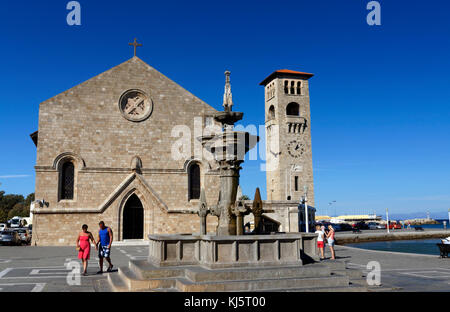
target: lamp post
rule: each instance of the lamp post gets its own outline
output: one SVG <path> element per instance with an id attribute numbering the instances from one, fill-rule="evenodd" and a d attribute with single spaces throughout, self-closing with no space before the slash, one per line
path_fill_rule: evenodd
<path id="1" fill-rule="evenodd" d="M 337 200 L 334 200 L 329 203 L 329 207 L 331 208 L 332 204 L 337 202 L 335 201 Z M 335 205 L 334 217 L 336 217 L 336 207 Z M 328 215 L 328 210 L 327 213 Z"/>
<path id="2" fill-rule="evenodd" d="M 309 215 L 308 210 L 307 197 L 308 187 L 306 186 L 304 186 L 304 194 L 303 201 L 305 209 L 305 232 L 308 233 L 309 233 Z"/>
<path id="3" fill-rule="evenodd" d="M 388 208 L 386 208 L 386 212 L 387 226 L 387 233 L 389 234 L 390 233 L 389 226 L 389 217 Z"/>

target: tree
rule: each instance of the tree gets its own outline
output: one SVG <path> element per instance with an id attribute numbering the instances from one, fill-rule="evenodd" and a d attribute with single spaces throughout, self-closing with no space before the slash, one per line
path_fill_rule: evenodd
<path id="1" fill-rule="evenodd" d="M 0 209 L 3 209 L 8 211 L 12 209 L 17 203 L 24 203 L 25 199 L 23 195 L 7 194 L 9 195 L 6 195 L 2 196 L 0 203 Z"/>
<path id="2" fill-rule="evenodd" d="M 27 213 L 24 203 L 17 203 L 8 213 L 8 218 L 10 219 L 16 216 L 21 217 L 28 217 L 29 215 L 29 213 Z"/>
<path id="3" fill-rule="evenodd" d="M 0 222 L 4 223 L 8 220 L 15 216 L 28 217 L 30 213 L 30 204 L 34 201 L 35 197 L 34 193 L 28 195 L 25 200 L 24 195 L 8 194 L 6 196 L 4 191 L 0 191 Z"/>
<path id="4" fill-rule="evenodd" d="M 246 195 L 244 195 L 238 200 L 250 200 L 250 197 Z"/>
<path id="5" fill-rule="evenodd" d="M 31 203 L 35 201 L 35 193 L 32 193 L 28 195 L 25 200 L 25 207 L 28 207 L 29 208 L 31 204 Z"/>
<path id="6" fill-rule="evenodd" d="M 0 209 L 0 223 L 6 223 L 8 219 L 8 213 L 4 210 Z"/>

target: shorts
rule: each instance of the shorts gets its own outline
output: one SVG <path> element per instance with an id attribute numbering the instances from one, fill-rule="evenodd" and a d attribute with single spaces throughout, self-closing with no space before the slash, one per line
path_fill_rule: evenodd
<path id="1" fill-rule="evenodd" d="M 318 241 L 317 243 L 317 247 L 320 248 L 324 248 L 324 242 L 322 241 Z"/>
<path id="2" fill-rule="evenodd" d="M 100 259 L 101 258 L 109 258 L 110 256 L 110 248 L 109 248 L 105 246 L 100 246 L 98 255 Z"/>
<path id="3" fill-rule="evenodd" d="M 334 239 L 329 238 L 327 239 L 328 245 L 333 247 L 335 243 Z"/>

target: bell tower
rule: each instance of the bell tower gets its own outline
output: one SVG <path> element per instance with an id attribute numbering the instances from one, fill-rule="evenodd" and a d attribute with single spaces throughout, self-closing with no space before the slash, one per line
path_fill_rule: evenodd
<path id="1" fill-rule="evenodd" d="M 304 186 L 308 187 L 308 204 L 314 207 L 314 193 L 312 159 L 310 110 L 309 81 L 313 74 L 288 70 L 277 70 L 259 84 L 265 87 L 265 118 L 266 140 L 266 160 L 267 200 L 291 200 L 299 202 L 304 193 Z"/>

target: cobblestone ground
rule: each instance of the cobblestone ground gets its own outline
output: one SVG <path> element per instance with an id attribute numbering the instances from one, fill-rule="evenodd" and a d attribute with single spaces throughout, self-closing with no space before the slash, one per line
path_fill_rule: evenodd
<path id="1" fill-rule="evenodd" d="M 348 266 L 351 267 L 362 269 L 367 273 L 367 264 L 371 261 L 376 261 L 380 264 L 381 270 L 381 282 L 383 286 L 392 287 L 399 291 L 450 291 L 450 258 L 441 258 L 437 255 L 422 255 L 368 250 L 343 246 L 336 246 L 336 252 L 337 258 L 348 260 Z M 329 258 L 329 251 L 327 255 Z"/>
<path id="2" fill-rule="evenodd" d="M 117 267 L 128 265 L 129 259 L 145 259 L 148 253 L 148 246 L 143 246 L 113 246 L 112 253 L 112 259 L 115 266 L 115 272 L 97 275 L 98 267 L 98 259 L 94 249 L 92 253 L 88 271 L 89 275 L 80 279 L 80 285 L 73 285 L 73 279 L 71 273 L 73 269 L 68 263 L 72 265 L 79 263 L 74 247 L 12 247 L 0 246 L 0 292 L 79 292 L 110 291 L 107 281 L 107 274 L 117 274 Z M 365 250 L 343 246 L 336 246 L 337 258 L 347 260 L 350 267 L 365 269 L 369 261 L 379 261 L 381 268 L 381 282 L 383 286 L 391 287 L 400 291 L 450 291 L 450 259 L 441 259 L 437 256 L 395 253 Z"/>
<path id="3" fill-rule="evenodd" d="M 94 247 L 92 250 L 88 270 L 89 275 L 80 279 L 80 285 L 76 285 L 76 280 L 73 273 L 74 267 L 81 262 L 77 258 L 77 254 L 74 247 L 14 247 L 0 246 L 0 292 L 79 292 L 110 291 L 107 281 L 107 274 L 117 274 L 117 268 L 121 266 L 127 266 L 130 259 L 144 259 L 148 253 L 148 246 L 122 246 L 112 247 L 112 252 L 111 256 L 114 266 L 114 272 L 101 275 L 95 274 L 99 269 L 98 262 L 98 258 Z"/>

